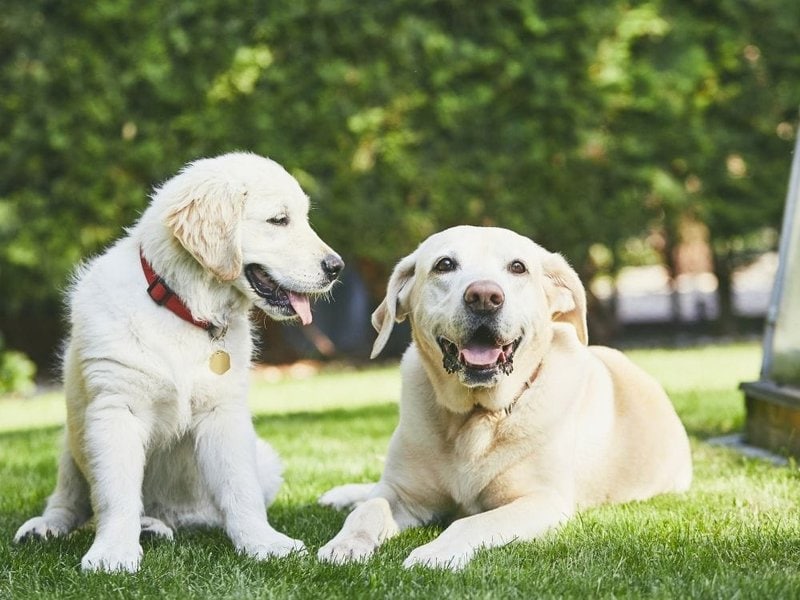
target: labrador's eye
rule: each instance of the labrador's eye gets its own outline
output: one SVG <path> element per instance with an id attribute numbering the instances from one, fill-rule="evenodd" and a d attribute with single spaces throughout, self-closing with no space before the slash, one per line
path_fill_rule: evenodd
<path id="1" fill-rule="evenodd" d="M 449 257 L 444 257 L 437 261 L 434 266 L 434 270 L 441 273 L 454 271 L 457 267 L 457 263 Z"/>
<path id="2" fill-rule="evenodd" d="M 526 268 L 525 264 L 518 260 L 514 260 L 509 264 L 508 268 L 511 273 L 516 274 L 523 274 L 527 272 L 527 268 Z"/>
<path id="3" fill-rule="evenodd" d="M 267 222 L 273 225 L 280 226 L 285 226 L 289 224 L 289 218 L 285 215 L 281 215 L 283 216 L 274 217 L 267 220 Z"/>

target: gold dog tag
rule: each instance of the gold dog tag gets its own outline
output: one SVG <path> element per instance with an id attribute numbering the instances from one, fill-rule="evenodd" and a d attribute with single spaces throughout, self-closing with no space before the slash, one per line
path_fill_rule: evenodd
<path id="1" fill-rule="evenodd" d="M 216 374 L 221 375 L 227 372 L 230 368 L 230 355 L 223 350 L 217 350 L 210 356 L 209 365 L 210 369 Z"/>

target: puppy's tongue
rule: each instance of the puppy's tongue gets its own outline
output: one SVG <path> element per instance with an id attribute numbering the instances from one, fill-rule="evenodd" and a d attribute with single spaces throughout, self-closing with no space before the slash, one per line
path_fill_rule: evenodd
<path id="1" fill-rule="evenodd" d="M 502 352 L 502 348 L 494 346 L 480 345 L 475 344 L 462 348 L 460 355 L 463 360 L 471 365 L 480 366 L 490 366 L 496 364 Z"/>
<path id="2" fill-rule="evenodd" d="M 300 318 L 303 325 L 307 325 L 312 322 L 312 315 L 308 296 L 288 291 L 287 292 L 290 304 Z"/>

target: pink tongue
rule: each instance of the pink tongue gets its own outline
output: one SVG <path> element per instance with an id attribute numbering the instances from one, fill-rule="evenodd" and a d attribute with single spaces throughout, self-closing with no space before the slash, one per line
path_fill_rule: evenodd
<path id="1" fill-rule="evenodd" d="M 288 291 L 289 301 L 292 307 L 300 318 L 303 325 L 306 325 L 312 322 L 312 315 L 308 296 Z"/>
<path id="2" fill-rule="evenodd" d="M 496 363 L 502 352 L 501 347 L 487 346 L 472 346 L 461 349 L 461 356 L 468 364 L 479 366 L 490 366 Z"/>

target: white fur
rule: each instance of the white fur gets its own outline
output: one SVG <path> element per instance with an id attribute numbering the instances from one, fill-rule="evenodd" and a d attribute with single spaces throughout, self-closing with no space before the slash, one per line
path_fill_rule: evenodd
<path id="1" fill-rule="evenodd" d="M 70 294 L 70 338 L 63 358 L 68 427 L 56 487 L 43 514 L 24 523 L 14 538 L 62 536 L 94 516 L 97 524 L 94 542 L 82 561 L 84 571 L 137 571 L 141 560 L 140 531 L 171 539 L 172 528 L 183 525 L 222 526 L 240 552 L 259 559 L 305 550 L 302 543 L 274 530 L 267 521 L 265 507 L 272 501 L 282 480 L 277 454 L 255 434 L 247 404 L 248 377 L 252 348 L 248 311 L 254 304 L 274 318 L 285 318 L 254 293 L 243 274 L 244 264 L 263 264 L 282 285 L 297 292 L 324 293 L 332 284 L 322 271 L 321 259 L 335 255 L 307 225 L 308 200 L 295 180 L 275 162 L 249 153 L 234 153 L 193 163 L 155 192 L 150 206 L 127 235 L 77 273 Z M 228 329 L 220 340 L 157 304 L 147 295 L 147 284 L 140 263 L 140 247 L 155 270 L 187 304 L 194 317 Z M 209 369 L 209 356 L 220 347 L 231 355 L 231 369 L 220 376 Z M 269 223 L 269 219 L 288 216 L 288 225 Z"/>
<path id="2" fill-rule="evenodd" d="M 399 423 L 391 439 L 384 472 L 378 485 L 341 486 L 324 494 L 320 502 L 332 506 L 357 505 L 338 534 L 318 551 L 320 560 L 339 563 L 368 558 L 382 542 L 403 529 L 454 516 L 459 517 L 437 539 L 412 551 L 403 565 L 461 569 L 479 549 L 539 537 L 571 518 L 580 507 L 648 498 L 659 493 L 687 490 L 693 473 L 687 436 L 664 391 L 654 380 L 619 353 L 606 347 L 587 347 L 585 293 L 577 276 L 563 258 L 510 231 L 492 228 L 456 227 L 430 237 L 411 255 L 400 261 L 389 282 L 385 299 L 372 318 L 379 333 L 373 353 L 381 350 L 395 321 L 410 319 L 413 341 L 401 362 L 402 388 Z M 502 289 L 506 298 L 494 321 L 504 339 L 522 339 L 514 359 L 514 371 L 477 384 L 462 372 L 447 374 L 435 336 L 458 341 L 471 333 L 463 294 L 472 282 L 490 280 Z M 460 266 L 454 271 L 438 274 L 432 267 L 443 257 L 450 257 Z M 514 273 L 510 266 L 517 259 L 527 266 L 525 274 Z"/>

